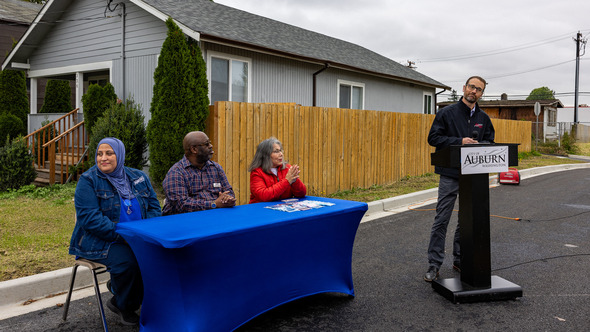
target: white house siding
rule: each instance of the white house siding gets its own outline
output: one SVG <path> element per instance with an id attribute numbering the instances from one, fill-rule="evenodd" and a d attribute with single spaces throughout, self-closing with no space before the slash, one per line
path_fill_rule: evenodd
<path id="1" fill-rule="evenodd" d="M 336 69 L 329 69 L 318 75 L 318 106 L 329 107 L 337 107 L 338 103 L 337 96 L 338 80 L 343 80 L 357 83 L 364 84 L 364 109 L 371 110 L 411 113 L 422 113 L 423 109 L 422 100 L 424 91 L 432 91 L 434 94 L 434 88 L 430 89 L 425 87 L 413 86 L 407 83 L 371 76 L 365 74 Z"/>
<path id="2" fill-rule="evenodd" d="M 44 74 L 49 69 L 55 76 L 73 75 L 77 71 L 86 72 L 100 70 L 110 70 L 110 79 L 118 96 L 123 99 L 131 96 L 141 106 L 147 122 L 150 118 L 149 107 L 151 102 L 153 85 L 153 73 L 157 64 L 157 58 L 167 33 L 166 24 L 149 13 L 126 0 L 125 33 L 125 75 L 126 87 L 122 83 L 122 56 L 121 37 L 122 29 L 120 13 L 120 7 L 114 12 L 106 11 L 108 18 L 104 17 L 106 1 L 86 0 L 76 0 L 55 25 L 47 36 L 30 58 L 31 72 Z M 103 68 L 97 68 L 95 64 L 105 64 Z"/>
<path id="3" fill-rule="evenodd" d="M 252 63 L 251 73 L 252 81 L 251 102 L 291 102 L 307 106 L 313 105 L 313 74 L 323 68 L 323 65 L 310 63 L 221 45 L 209 43 L 203 43 L 203 53 L 207 60 L 207 52 L 221 53 L 225 55 L 251 59 Z M 317 75 L 317 87 L 316 102 L 318 107 L 337 107 L 338 80 L 344 80 L 365 84 L 365 109 L 411 113 L 423 113 L 423 94 L 426 92 L 434 94 L 434 88 L 421 87 L 402 82 L 380 78 L 330 67 Z"/>
<path id="4" fill-rule="evenodd" d="M 157 67 L 157 55 L 147 55 L 126 58 L 125 71 L 126 80 L 125 93 L 125 98 L 131 98 L 140 106 L 145 118 L 146 125 L 151 118 L 151 114 L 149 111 L 153 95 L 154 75 L 155 68 Z M 116 88 L 117 95 L 122 98 L 121 94 L 122 88 L 120 75 L 112 77 L 113 84 Z M 121 60 L 114 61 L 113 72 L 120 73 Z"/>

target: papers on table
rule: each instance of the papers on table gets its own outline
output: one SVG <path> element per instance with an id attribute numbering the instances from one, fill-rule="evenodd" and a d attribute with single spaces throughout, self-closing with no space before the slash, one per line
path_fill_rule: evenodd
<path id="1" fill-rule="evenodd" d="M 280 211 L 289 212 L 304 211 L 312 209 L 316 209 L 321 208 L 327 206 L 333 206 L 334 203 L 320 201 L 306 200 L 300 201 L 296 199 L 289 199 L 282 201 L 285 203 L 281 203 L 274 205 L 264 207 L 266 208 Z"/>

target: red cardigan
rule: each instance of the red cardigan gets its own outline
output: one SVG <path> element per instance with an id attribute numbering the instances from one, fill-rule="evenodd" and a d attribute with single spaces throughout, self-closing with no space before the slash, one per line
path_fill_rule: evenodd
<path id="1" fill-rule="evenodd" d="M 285 167 L 278 169 L 278 175 L 270 174 L 265 173 L 261 168 L 257 168 L 252 171 L 250 177 L 250 185 L 251 197 L 249 203 L 266 202 L 290 198 L 293 197 L 304 197 L 306 194 L 306 188 L 302 181 L 298 179 L 290 185 L 286 177 L 287 171 L 292 166 L 288 164 Z"/>

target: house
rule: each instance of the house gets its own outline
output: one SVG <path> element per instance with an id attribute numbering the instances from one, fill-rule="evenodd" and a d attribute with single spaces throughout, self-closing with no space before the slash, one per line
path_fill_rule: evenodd
<path id="1" fill-rule="evenodd" d="M 153 75 L 159 54 L 167 32 L 165 21 L 170 16 L 187 36 L 199 42 L 207 65 L 210 98 L 211 102 L 222 100 L 254 102 L 290 102 L 308 106 L 335 107 L 419 113 L 433 113 L 437 89 L 450 90 L 448 86 L 407 67 L 358 45 L 205 0 L 179 1 L 167 0 L 49 0 L 16 47 L 2 64 L 2 68 L 26 70 L 32 81 L 31 93 L 36 94 L 36 81 L 42 78 L 68 79 L 75 82 L 76 107 L 82 108 L 81 98 L 90 83 L 112 82 L 119 97 L 131 97 L 142 106 L 147 121 L 150 117 L 148 110 L 152 99 Z M 37 111 L 36 105 L 31 104 L 32 117 Z"/>
<path id="2" fill-rule="evenodd" d="M 537 137 L 545 139 L 555 138 L 556 134 L 556 118 L 558 109 L 565 107 L 560 100 L 556 99 L 542 100 L 508 100 L 507 95 L 503 93 L 500 100 L 478 100 L 479 107 L 492 118 L 514 120 L 532 121 L 532 133 Z M 452 101 L 447 101 L 436 103 L 439 109 L 456 102 Z M 541 109 L 537 120 L 534 110 L 536 102 L 539 102 Z M 537 129 L 537 122 L 539 125 Z"/>

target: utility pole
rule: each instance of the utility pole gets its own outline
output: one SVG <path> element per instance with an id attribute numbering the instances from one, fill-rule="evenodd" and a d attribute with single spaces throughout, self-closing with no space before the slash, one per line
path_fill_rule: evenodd
<path id="1" fill-rule="evenodd" d="M 576 43 L 576 64 L 575 83 L 574 114 L 574 124 L 578 124 L 578 103 L 579 81 L 579 76 L 580 56 L 580 50 L 582 45 L 584 48 L 584 56 L 585 50 L 586 39 L 582 39 L 582 34 L 578 31 L 575 41 Z"/>

